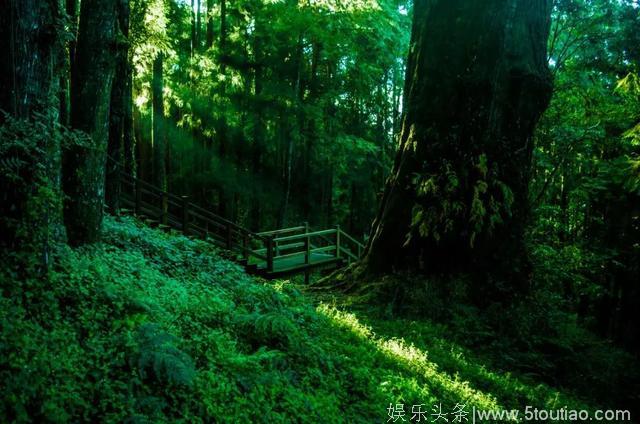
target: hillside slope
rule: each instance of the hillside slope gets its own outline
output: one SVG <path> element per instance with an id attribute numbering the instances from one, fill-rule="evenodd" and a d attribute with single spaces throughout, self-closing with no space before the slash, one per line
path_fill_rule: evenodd
<path id="1" fill-rule="evenodd" d="M 253 279 L 207 243 L 150 229 L 130 218 L 106 220 L 103 244 L 63 252 L 47 279 L 23 278 L 5 262 L 2 267 L 2 282 L 0 342 L 0 421 L 204 422 L 387 422 L 389 404 L 404 404 L 405 419 L 410 422 L 412 405 L 423 404 L 422 410 L 431 415 L 433 405 L 441 404 L 443 411 L 452 411 L 457 404 L 485 409 L 536 407 L 541 408 L 584 408 L 581 403 L 550 388 L 488 370 L 463 349 L 440 338 L 429 353 L 398 338 L 379 336 L 351 313 L 306 297 L 287 281 L 270 283 Z M 442 336 L 442 331 L 420 322 L 423 337 Z"/>

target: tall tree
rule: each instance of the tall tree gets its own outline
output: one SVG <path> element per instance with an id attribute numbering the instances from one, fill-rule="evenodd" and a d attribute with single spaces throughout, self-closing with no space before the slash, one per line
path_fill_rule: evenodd
<path id="1" fill-rule="evenodd" d="M 207 12 L 206 13 L 206 41 L 205 48 L 212 48 L 215 34 L 214 26 L 213 11 L 214 0 L 207 0 L 206 7 Z"/>
<path id="2" fill-rule="evenodd" d="M 62 56 L 63 69 L 60 82 L 61 87 L 60 92 L 60 123 L 66 126 L 70 126 L 70 72 L 73 64 L 75 53 L 75 47 L 78 25 L 78 0 L 65 0 L 64 7 L 69 20 L 69 24 L 70 37 L 67 48 L 61 50 Z"/>
<path id="3" fill-rule="evenodd" d="M 491 275 L 509 286 L 527 284 L 530 265 L 523 238 L 528 208 L 527 198 L 532 148 L 532 134 L 539 117 L 547 107 L 552 89 L 552 79 L 547 67 L 546 45 L 550 26 L 551 0 L 487 0 L 470 2 L 465 0 L 419 0 L 415 2 L 414 22 L 405 89 L 406 109 L 399 148 L 393 169 L 387 183 L 364 263 L 364 272 L 377 273 L 400 269 L 414 269 L 432 273 L 472 272 L 486 282 Z"/>
<path id="4" fill-rule="evenodd" d="M 195 50 L 199 50 L 201 43 L 202 37 L 201 14 L 202 9 L 201 6 L 201 0 L 197 0 L 196 17 L 196 27 L 195 46 Z"/>
<path id="5" fill-rule="evenodd" d="M 0 108 L 19 118 L 28 119 L 32 118 L 34 113 L 58 113 L 58 108 L 55 100 L 59 90 L 59 82 L 56 78 L 60 75 L 60 66 L 58 53 L 61 49 L 59 26 L 64 15 L 61 2 L 56 0 L 49 0 L 45 2 L 32 0 L 20 1 L 2 0 L 0 4 L 3 12 L 0 18 L 1 54 L 0 68 L 2 72 L 0 78 Z"/>
<path id="6" fill-rule="evenodd" d="M 127 118 L 131 106 L 130 85 L 131 66 L 129 60 L 129 43 L 123 40 L 118 46 L 115 76 L 111 91 L 111 102 L 110 107 L 107 169 L 105 193 L 106 201 L 111 211 L 119 210 L 120 186 L 120 173 L 124 168 L 125 157 L 130 156 L 125 149 L 124 140 L 127 131 L 124 126 L 132 124 Z M 118 27 L 122 37 L 129 37 L 129 21 L 130 9 L 129 0 L 118 0 Z M 126 146 L 128 150 L 132 146 Z M 128 163 L 132 161 L 128 158 Z"/>
<path id="7" fill-rule="evenodd" d="M 164 86 L 163 70 L 164 66 L 164 55 L 161 51 L 156 57 L 153 64 L 152 91 L 153 100 L 152 98 L 153 107 L 152 114 L 153 124 L 152 133 L 153 155 L 152 174 L 153 172 L 153 181 L 156 186 L 166 190 L 167 186 L 166 169 L 166 158 L 167 154 L 166 137 L 164 125 L 164 98 L 163 94 Z"/>
<path id="8" fill-rule="evenodd" d="M 106 151 L 109 132 L 109 118 L 112 82 L 114 77 L 118 44 L 125 41 L 119 30 L 117 19 L 118 0 L 83 0 L 81 4 L 79 31 L 71 84 L 71 123 L 73 128 L 86 132 L 90 137 L 90 141 L 84 145 L 77 144 L 70 147 L 64 154 L 64 166 L 63 185 L 67 198 L 65 206 L 65 220 L 70 244 L 78 245 L 98 241 L 102 220 L 104 197 Z"/>
<path id="9" fill-rule="evenodd" d="M 222 81 L 220 85 L 220 96 L 224 99 L 227 95 L 227 73 L 228 49 L 227 0 L 220 0 L 220 32 L 219 37 L 220 59 L 220 74 L 222 77 Z M 218 144 L 219 159 L 224 160 L 228 154 L 228 124 L 226 114 L 222 113 L 217 124 L 216 133 Z M 227 192 L 224 187 L 220 186 L 218 190 L 219 201 L 218 202 L 218 213 L 223 216 L 229 215 L 229 205 L 230 201 Z"/>
<path id="10" fill-rule="evenodd" d="M 59 97 L 63 51 L 63 35 L 61 30 L 64 14 L 62 2 L 58 0 L 27 0 L 23 1 L 1 0 L 0 5 L 0 106 L 0 111 L 20 120 L 38 122 L 31 132 L 23 126 L 14 131 L 0 112 L 0 155 L 7 160 L 14 160 L 24 165 L 18 166 L 20 178 L 5 179 L 5 172 L 0 173 L 0 182 L 3 188 L 0 198 L 0 232 L 3 236 L 0 245 L 6 245 L 12 249 L 21 245 L 23 249 L 30 245 L 41 255 L 45 266 L 49 263 L 50 242 L 64 239 L 61 204 L 53 199 L 58 197 L 60 185 L 60 137 L 54 126 L 59 117 Z M 47 190 L 51 195 L 42 199 L 42 185 L 48 185 Z"/>

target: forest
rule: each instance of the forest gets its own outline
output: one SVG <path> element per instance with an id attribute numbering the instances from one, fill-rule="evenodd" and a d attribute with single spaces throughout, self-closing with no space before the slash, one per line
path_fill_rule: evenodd
<path id="1" fill-rule="evenodd" d="M 0 0 L 0 423 L 126 422 L 137 423 L 640 422 L 640 2 L 627 0 Z"/>

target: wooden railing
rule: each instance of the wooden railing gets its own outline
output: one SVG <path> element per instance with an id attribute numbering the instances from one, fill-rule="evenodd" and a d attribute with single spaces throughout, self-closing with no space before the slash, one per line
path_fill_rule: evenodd
<path id="1" fill-rule="evenodd" d="M 164 225 L 181 231 L 186 234 L 210 241 L 228 250 L 239 253 L 246 259 L 252 256 L 261 258 L 261 254 L 254 253 L 254 243 L 264 243 L 264 238 L 191 202 L 187 196 L 177 196 L 162 190 L 140 179 L 122 174 L 121 178 L 122 188 L 122 205 L 134 211 L 135 215 L 143 215 Z"/>
<path id="2" fill-rule="evenodd" d="M 360 259 L 364 251 L 364 245 L 339 228 L 316 231 L 311 231 L 307 225 L 304 226 L 259 233 L 266 238 L 266 247 L 255 252 L 267 256 L 267 266 L 269 271 L 273 271 L 278 261 L 297 258 L 299 259 L 290 263 L 300 267 L 338 260 L 349 264 Z M 286 267 L 286 263 L 282 266 Z"/>
<path id="3" fill-rule="evenodd" d="M 207 240 L 232 252 L 237 253 L 246 266 L 266 276 L 289 274 L 303 272 L 308 276 L 308 270 L 315 267 L 334 264 L 338 266 L 351 263 L 361 258 L 364 251 L 364 245 L 337 227 L 325 230 L 313 231 L 306 225 L 257 233 L 251 231 L 205 209 L 191 202 L 188 197 L 171 194 L 139 179 L 121 172 L 121 202 L 124 207 L 131 210 L 138 216 L 145 216 L 163 226 L 180 230 L 185 234 Z"/>

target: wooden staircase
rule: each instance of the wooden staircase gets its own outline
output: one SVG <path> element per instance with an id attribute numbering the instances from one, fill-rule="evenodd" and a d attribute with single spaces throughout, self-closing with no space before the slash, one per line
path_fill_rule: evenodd
<path id="1" fill-rule="evenodd" d="M 208 241 L 233 253 L 236 260 L 244 266 L 249 273 L 269 279 L 304 273 L 307 280 L 311 270 L 321 268 L 338 268 L 349 264 L 360 259 L 364 251 L 364 245 L 337 227 L 318 231 L 314 231 L 307 225 L 258 233 L 253 232 L 205 209 L 189 201 L 188 197 L 174 195 L 139 179 L 120 172 L 121 188 L 121 206 L 132 212 L 150 225 L 166 229 L 176 229 L 187 235 Z"/>

